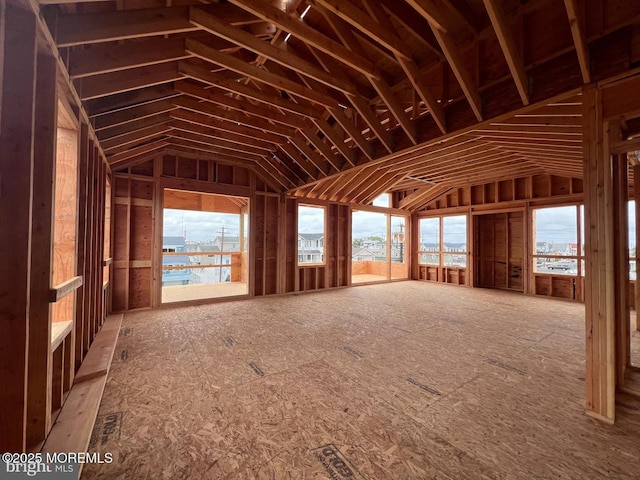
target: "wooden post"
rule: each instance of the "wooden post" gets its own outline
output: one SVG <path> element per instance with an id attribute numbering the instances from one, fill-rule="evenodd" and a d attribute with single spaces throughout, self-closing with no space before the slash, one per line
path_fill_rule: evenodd
<path id="1" fill-rule="evenodd" d="M 638 258 L 637 248 L 640 244 L 640 228 L 637 227 L 640 225 L 640 181 L 634 181 L 634 198 L 636 202 L 635 214 L 636 234 L 636 258 Z M 636 261 L 636 274 L 635 297 L 635 305 L 636 315 L 640 308 L 640 279 L 637 278 L 638 272 L 638 264 Z M 635 165 L 633 168 L 634 179 L 640 179 L 640 165 Z M 640 321 L 636 320 L 636 329 L 640 332 Z"/>
<path id="2" fill-rule="evenodd" d="M 615 274 L 616 309 L 615 315 L 616 323 L 615 327 L 616 333 L 616 385 L 623 385 L 627 368 L 631 365 L 630 352 L 630 312 L 628 299 L 629 287 L 628 203 L 628 164 L 626 154 L 613 156 L 613 182 L 614 196 L 613 200 L 615 232 L 615 246 L 614 250 Z M 621 138 L 619 126 L 611 126 L 610 137 L 613 141 Z"/>
<path id="3" fill-rule="evenodd" d="M 50 55 L 40 54 L 37 58 L 37 78 L 36 87 L 34 155 L 32 238 L 29 328 L 29 347 L 27 409 L 27 446 L 32 446 L 44 441 L 49 429 L 51 420 L 51 387 L 52 383 L 51 356 L 51 307 L 49 300 L 52 276 L 54 208 L 54 190 L 56 154 L 57 108 L 56 75 L 57 63 L 55 58 Z"/>
<path id="4" fill-rule="evenodd" d="M 2 334 L 0 338 L 0 431 L 0 452 L 23 452 L 26 446 L 28 326 L 30 289 L 33 173 L 34 104 L 36 71 L 36 19 L 33 13 L 8 3 L 4 6 L 1 48 L 3 89 L 0 101 L 0 226 L 0 272 L 0 317 L 2 321 Z"/>
<path id="5" fill-rule="evenodd" d="M 416 213 L 414 211 L 409 218 L 409 222 L 411 226 L 410 233 L 410 250 L 407 249 L 409 265 L 410 270 L 409 271 L 410 276 L 409 278 L 413 280 L 419 280 L 419 262 L 420 258 L 418 252 L 420 247 L 419 234 L 419 219 Z"/>
<path id="6" fill-rule="evenodd" d="M 76 266 L 78 275 L 83 275 L 83 285 L 76 291 L 75 330 L 74 339 L 75 347 L 74 360 L 75 372 L 79 368 L 86 352 L 84 340 L 88 323 L 89 313 L 87 306 L 90 293 L 88 284 L 89 272 L 89 263 L 87 247 L 89 234 L 88 229 L 88 191 L 89 179 L 88 168 L 89 146 L 88 125 L 83 122 L 80 127 L 79 138 L 78 181 L 78 218 L 77 257 Z"/>
<path id="7" fill-rule="evenodd" d="M 615 389 L 616 385 L 615 358 L 615 325 L 616 305 L 614 265 L 614 237 L 612 158 L 609 152 L 608 128 L 603 120 L 602 92 L 595 87 L 584 87 L 583 96 L 584 141 L 583 145 L 584 161 L 585 213 L 586 290 L 585 299 L 586 325 L 586 408 L 589 415 L 612 423 L 615 418 Z"/>

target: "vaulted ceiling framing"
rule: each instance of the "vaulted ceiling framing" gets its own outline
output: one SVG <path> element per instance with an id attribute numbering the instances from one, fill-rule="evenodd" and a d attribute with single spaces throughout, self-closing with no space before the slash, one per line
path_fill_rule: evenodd
<path id="1" fill-rule="evenodd" d="M 42 12 L 113 171 L 123 169 L 165 151 L 215 157 L 220 161 L 248 166 L 279 192 L 330 200 L 367 202 L 383 191 L 403 191 L 401 206 L 413 209 L 450 188 L 521 174 L 548 173 L 571 176 L 582 176 L 581 98 L 575 93 L 582 84 L 609 77 L 640 64 L 640 4 L 628 1 L 611 10 L 605 0 L 405 0 L 233 0 L 212 2 L 189 0 L 129 0 L 74 2 L 67 0 L 41 0 Z"/>

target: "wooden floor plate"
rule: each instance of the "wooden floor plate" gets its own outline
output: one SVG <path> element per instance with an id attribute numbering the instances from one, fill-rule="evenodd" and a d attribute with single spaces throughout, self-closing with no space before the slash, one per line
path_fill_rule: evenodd
<path id="1" fill-rule="evenodd" d="M 508 292 L 470 289 L 420 282 L 401 282 L 324 292 L 126 314 L 92 440 L 93 451 L 114 453 L 113 464 L 85 465 L 82 479 L 115 478 L 290 479 L 350 478 L 371 479 L 426 479 L 637 478 L 640 466 L 640 401 L 622 395 L 614 427 L 584 415 L 584 305 Z"/>

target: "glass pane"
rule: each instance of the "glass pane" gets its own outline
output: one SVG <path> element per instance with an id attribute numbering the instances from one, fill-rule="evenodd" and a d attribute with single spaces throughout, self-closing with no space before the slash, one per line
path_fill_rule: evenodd
<path id="1" fill-rule="evenodd" d="M 635 200 L 628 201 L 628 233 L 629 255 L 630 258 L 636 258 L 636 237 Z"/>
<path id="2" fill-rule="evenodd" d="M 407 254 L 406 250 L 405 237 L 405 217 L 394 217 L 391 218 L 391 261 L 394 263 L 405 263 Z"/>
<path id="3" fill-rule="evenodd" d="M 571 275 L 577 275 L 577 259 L 567 259 L 555 257 L 536 257 L 534 260 L 534 272 L 539 273 Z"/>
<path id="4" fill-rule="evenodd" d="M 534 241 L 537 255 L 570 256 L 578 256 L 577 233 L 577 217 L 576 206 L 542 208 L 534 210 L 534 218 L 535 232 Z"/>
<path id="5" fill-rule="evenodd" d="M 453 252 L 467 252 L 467 218 L 465 214 L 460 216 L 455 216 L 443 217 L 443 235 L 444 251 Z"/>
<path id="6" fill-rule="evenodd" d="M 419 222 L 419 228 L 420 242 L 419 251 L 440 251 L 440 218 L 421 218 Z"/>
<path id="7" fill-rule="evenodd" d="M 420 255 L 420 264 L 429 265 L 439 265 L 439 254 L 423 253 L 421 254 Z"/>
<path id="8" fill-rule="evenodd" d="M 408 253 L 406 249 L 406 224 L 407 218 L 400 216 L 391 216 L 390 220 L 391 234 L 391 279 L 404 279 L 408 278 L 408 260 L 407 262 Z"/>
<path id="9" fill-rule="evenodd" d="M 391 207 L 391 198 L 389 193 L 383 193 L 374 199 L 372 203 L 373 206 L 385 207 L 387 208 Z"/>
<path id="10" fill-rule="evenodd" d="M 323 207 L 316 207 L 300 205 L 298 208 L 298 263 L 322 263 L 324 260 L 324 242 L 325 220 L 325 211 Z"/>
<path id="11" fill-rule="evenodd" d="M 353 211 L 352 216 L 352 283 L 361 283 L 388 280 L 387 245 L 387 227 L 388 215 L 382 213 L 361 211 Z"/>
<path id="12" fill-rule="evenodd" d="M 585 252 L 585 216 L 585 212 L 584 205 L 580 205 L 579 209 L 580 213 L 581 235 L 581 255 L 584 256 Z M 582 273 L 584 274 L 584 269 Z"/>
<path id="13" fill-rule="evenodd" d="M 352 235 L 353 257 L 362 257 L 362 260 L 382 261 L 386 261 L 387 239 L 386 241 L 387 221 L 387 216 L 381 213 L 358 211 L 354 211 L 352 215 Z"/>
<path id="14" fill-rule="evenodd" d="M 458 253 L 454 254 L 443 254 L 443 265 L 448 266 L 465 267 L 467 266 L 466 261 L 468 256 L 464 253 Z"/>

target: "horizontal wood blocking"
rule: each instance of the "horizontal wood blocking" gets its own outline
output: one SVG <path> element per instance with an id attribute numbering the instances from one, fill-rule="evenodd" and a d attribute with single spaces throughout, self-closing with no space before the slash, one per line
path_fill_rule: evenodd
<path id="1" fill-rule="evenodd" d="M 50 292 L 50 302 L 53 303 L 60 301 L 68 295 L 76 290 L 83 285 L 83 276 L 76 276 L 51 289 Z"/>

